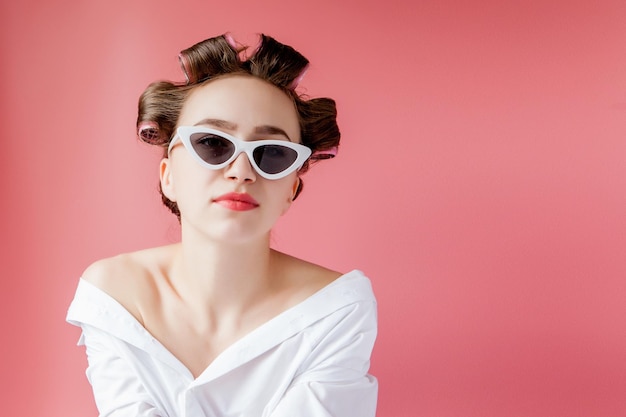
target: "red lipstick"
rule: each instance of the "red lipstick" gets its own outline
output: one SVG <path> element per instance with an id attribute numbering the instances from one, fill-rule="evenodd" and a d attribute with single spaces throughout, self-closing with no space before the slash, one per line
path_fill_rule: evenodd
<path id="1" fill-rule="evenodd" d="M 235 192 L 222 195 L 214 199 L 213 201 L 218 204 L 222 206 L 231 210 L 238 211 L 244 211 L 251 210 L 259 206 L 258 202 L 252 197 L 248 194 L 244 193 L 233 193 Z"/>

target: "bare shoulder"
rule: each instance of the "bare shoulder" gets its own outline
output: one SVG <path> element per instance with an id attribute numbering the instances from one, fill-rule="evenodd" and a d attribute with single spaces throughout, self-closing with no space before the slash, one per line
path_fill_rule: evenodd
<path id="1" fill-rule="evenodd" d="M 170 249 L 166 246 L 122 254 L 96 261 L 86 268 L 82 275 L 82 279 L 95 286 L 113 298 L 129 311 L 139 321 L 143 323 L 141 311 L 145 300 L 152 297 L 156 289 L 155 278 L 165 266 Z"/>
<path id="2" fill-rule="evenodd" d="M 276 254 L 280 260 L 285 272 L 286 281 L 290 287 L 294 288 L 298 298 L 305 298 L 327 286 L 345 274 L 283 253 Z"/>

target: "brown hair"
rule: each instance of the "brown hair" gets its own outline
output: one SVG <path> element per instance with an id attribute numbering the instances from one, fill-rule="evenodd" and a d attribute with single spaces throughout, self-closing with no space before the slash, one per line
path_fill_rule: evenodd
<path id="1" fill-rule="evenodd" d="M 292 47 L 281 43 L 266 35 L 261 35 L 259 47 L 251 56 L 245 59 L 240 58 L 248 47 L 236 45 L 229 35 L 221 35 L 198 43 L 182 51 L 179 56 L 181 66 L 187 79 L 187 83 L 175 83 L 167 81 L 154 82 L 147 87 L 140 97 L 138 107 L 137 129 L 139 138 L 145 142 L 163 147 L 166 152 L 175 129 L 183 105 L 190 91 L 208 81 L 224 75 L 247 74 L 266 80 L 283 91 L 293 100 L 298 114 L 302 144 L 312 149 L 312 156 L 302 167 L 298 173 L 303 173 L 308 170 L 310 162 L 333 157 L 339 144 L 340 134 L 336 119 L 337 115 L 335 101 L 329 98 L 317 98 L 309 99 L 295 92 L 298 82 L 308 67 L 309 61 Z M 180 213 L 176 203 L 168 199 L 160 189 L 163 202 L 180 219 Z M 296 196 L 302 191 L 302 183 L 300 179 Z"/>

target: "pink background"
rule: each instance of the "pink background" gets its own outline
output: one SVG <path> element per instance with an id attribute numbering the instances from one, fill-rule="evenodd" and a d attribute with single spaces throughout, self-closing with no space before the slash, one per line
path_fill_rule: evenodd
<path id="1" fill-rule="evenodd" d="M 279 249 L 342 270 L 361 268 L 371 277 L 379 300 L 380 330 L 371 370 L 380 380 L 379 417 L 448 416 L 622 416 L 626 414 L 626 9 L 625 1 L 331 1 L 154 1 L 3 1 L 0 5 L 1 69 L 0 73 L 2 230 L 1 335 L 2 414 L 8 416 L 96 416 L 90 388 L 84 375 L 85 351 L 75 345 L 80 332 L 63 321 L 81 271 L 94 259 L 176 240 L 176 220 L 162 208 L 156 191 L 158 152 L 135 140 L 136 99 L 147 83 L 160 78 L 182 80 L 176 57 L 178 51 L 202 39 L 230 30 L 243 42 L 254 42 L 257 31 L 294 45 L 313 62 L 303 84 L 311 96 L 331 96 L 338 101 L 344 142 L 337 159 L 316 166 L 305 178 L 306 191 L 277 228 L 273 239 Z"/>

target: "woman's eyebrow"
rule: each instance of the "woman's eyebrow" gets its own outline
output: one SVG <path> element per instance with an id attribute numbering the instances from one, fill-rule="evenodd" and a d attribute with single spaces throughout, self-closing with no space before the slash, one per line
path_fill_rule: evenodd
<path id="1" fill-rule="evenodd" d="M 291 139 L 287 133 L 282 129 L 278 127 L 270 125 L 260 125 L 262 126 L 257 126 L 255 129 L 255 133 L 260 134 L 281 135 L 285 137 L 290 141 L 291 141 Z"/>
<path id="2" fill-rule="evenodd" d="M 195 126 L 202 125 L 209 125 L 218 128 L 234 131 L 237 129 L 238 125 L 235 123 L 220 119 L 207 118 L 201 120 L 193 125 Z M 254 133 L 258 134 L 273 135 L 282 135 L 290 141 L 292 141 L 286 131 L 276 126 L 270 125 L 261 125 L 254 128 Z"/>
<path id="3" fill-rule="evenodd" d="M 218 128 L 227 129 L 232 131 L 236 130 L 237 126 L 236 124 L 225 120 L 219 119 L 207 118 L 195 123 L 195 126 L 202 125 L 209 125 Z"/>

